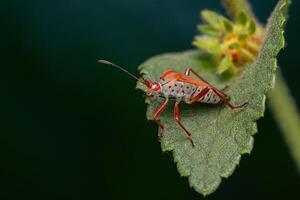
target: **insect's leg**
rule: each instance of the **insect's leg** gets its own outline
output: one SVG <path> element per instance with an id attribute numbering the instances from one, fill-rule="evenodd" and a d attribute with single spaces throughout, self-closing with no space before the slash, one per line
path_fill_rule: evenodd
<path id="1" fill-rule="evenodd" d="M 206 87 L 196 96 L 191 98 L 190 104 L 192 104 L 196 102 L 204 96 L 209 92 L 209 88 L 207 87 Z"/>
<path id="2" fill-rule="evenodd" d="M 225 97 L 224 98 L 228 101 L 230 101 L 231 97 L 229 96 L 225 93 L 224 92 L 227 88 L 228 90 L 229 85 L 227 85 L 220 90 L 217 90 Z M 216 90 L 218 89 L 214 88 Z"/>
<path id="3" fill-rule="evenodd" d="M 164 127 L 157 119 L 160 114 L 165 108 L 168 102 L 168 99 L 165 100 L 165 101 L 157 110 L 153 115 L 153 120 L 157 123 L 160 128 L 161 132 L 160 130 L 160 135 L 162 138 L 163 134 L 163 131 Z"/>
<path id="4" fill-rule="evenodd" d="M 179 125 L 184 131 L 190 141 L 192 145 L 193 148 L 194 146 L 194 144 L 192 139 L 192 135 L 183 125 L 180 121 L 179 114 L 179 103 L 177 102 L 175 103 L 174 112 L 174 117 L 177 122 Z"/>
<path id="5" fill-rule="evenodd" d="M 210 85 L 207 81 L 196 72 L 191 68 L 187 67 L 189 68 L 186 68 L 184 73 L 186 76 L 190 76 L 191 71 L 197 78 L 206 83 L 209 85 Z"/>
<path id="6" fill-rule="evenodd" d="M 150 94 L 151 93 L 146 93 L 146 96 L 151 102 L 154 95 Z"/>
<path id="7" fill-rule="evenodd" d="M 222 92 L 228 89 L 229 87 L 229 85 L 227 85 L 221 89 Z"/>
<path id="8" fill-rule="evenodd" d="M 239 109 L 247 105 L 248 103 L 249 102 L 244 103 L 241 105 L 234 105 L 227 101 L 226 99 L 222 94 L 222 93 L 214 88 L 212 88 L 212 89 L 217 96 L 223 101 L 225 105 L 229 106 L 231 109 Z"/>
<path id="9" fill-rule="evenodd" d="M 202 81 L 204 82 L 213 88 L 217 90 L 223 95 L 227 98 L 229 98 L 228 95 L 226 95 L 223 91 L 224 90 L 228 88 L 228 86 L 225 86 L 222 90 L 222 91 L 221 91 L 215 88 L 202 77 L 196 72 L 191 68 L 186 68 L 185 73 L 185 75 L 190 76 L 190 73 L 192 73 L 198 78 Z"/>

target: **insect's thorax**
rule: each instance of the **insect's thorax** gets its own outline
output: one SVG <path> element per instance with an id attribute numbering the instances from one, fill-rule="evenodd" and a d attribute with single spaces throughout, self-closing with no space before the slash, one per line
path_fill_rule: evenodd
<path id="1" fill-rule="evenodd" d="M 190 103 L 192 98 L 197 96 L 203 89 L 203 88 L 193 84 L 184 82 L 176 81 L 169 82 L 169 83 L 162 80 L 159 82 L 161 85 L 161 91 L 162 95 L 166 98 L 173 99 L 179 102 L 183 101 L 186 103 Z M 220 99 L 212 90 L 208 90 L 210 91 L 204 96 L 197 101 L 200 102 L 213 104 L 220 103 Z"/>

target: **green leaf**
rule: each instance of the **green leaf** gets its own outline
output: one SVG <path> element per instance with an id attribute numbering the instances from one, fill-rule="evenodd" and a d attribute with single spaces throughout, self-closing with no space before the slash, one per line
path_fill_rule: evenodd
<path id="1" fill-rule="evenodd" d="M 222 21 L 224 18 L 223 16 L 215 12 L 208 10 L 203 10 L 200 14 L 202 19 L 207 23 L 216 29 L 220 30 L 220 29 L 222 25 Z"/>
<path id="2" fill-rule="evenodd" d="M 225 29 L 227 33 L 231 33 L 233 30 L 233 26 L 231 22 L 227 19 L 224 19 L 223 21 Z"/>
<path id="3" fill-rule="evenodd" d="M 226 71 L 227 70 L 233 65 L 231 56 L 229 55 L 228 55 L 224 57 L 221 61 L 218 67 L 217 72 L 220 74 Z"/>
<path id="4" fill-rule="evenodd" d="M 239 41 L 245 41 L 247 39 L 248 35 L 246 34 L 241 34 L 240 36 L 239 34 L 239 38 L 238 36 Z"/>
<path id="5" fill-rule="evenodd" d="M 239 43 L 235 42 L 229 45 L 230 50 L 231 49 L 237 49 L 239 47 Z"/>
<path id="6" fill-rule="evenodd" d="M 253 20 L 251 20 L 248 25 L 248 32 L 250 35 L 255 33 L 256 29 L 256 22 Z"/>
<path id="7" fill-rule="evenodd" d="M 204 34 L 211 36 L 213 36 L 217 37 L 222 35 L 222 32 L 213 27 L 214 26 L 208 25 L 200 25 L 196 28 L 198 28 L 198 30 Z"/>
<path id="8" fill-rule="evenodd" d="M 199 36 L 195 37 L 195 39 L 193 43 L 195 46 L 201 49 L 205 49 L 208 53 L 210 53 L 214 55 L 220 55 L 222 52 L 222 50 L 219 44 L 218 39 L 214 37 L 210 37 L 203 35 L 201 36 Z"/>
<path id="9" fill-rule="evenodd" d="M 221 178 L 227 178 L 232 174 L 241 158 L 241 154 L 250 153 L 252 149 L 254 140 L 253 136 L 257 131 L 256 121 L 264 115 L 266 94 L 273 86 L 275 75 L 277 67 L 275 58 L 284 45 L 283 26 L 286 19 L 285 14 L 290 1 L 286 0 L 279 0 L 279 1 L 268 22 L 266 30 L 265 39 L 260 52 L 257 58 L 253 63 L 246 66 L 244 71 L 240 78 L 233 83 L 225 91 L 231 98 L 230 102 L 238 105 L 248 101 L 249 105 L 243 109 L 237 110 L 232 110 L 222 105 L 207 105 L 198 103 L 193 105 L 180 104 L 180 113 L 182 124 L 193 134 L 193 138 L 195 145 L 194 149 L 182 130 L 181 130 L 173 117 L 172 110 L 173 103 L 171 101 L 168 107 L 160 116 L 161 123 L 165 125 L 164 136 L 161 140 L 161 144 L 163 151 L 173 151 L 173 155 L 179 172 L 182 176 L 188 177 L 190 186 L 200 193 L 204 195 L 210 194 L 216 190 L 221 182 Z M 176 70 L 183 72 L 186 67 L 191 67 L 198 72 L 201 72 L 205 63 L 201 60 L 206 55 L 203 51 L 195 50 L 178 53 L 172 53 L 160 55 L 150 59 L 140 66 L 141 73 L 147 78 L 158 81 L 163 71 L 170 67 Z M 206 80 L 219 89 L 223 88 L 227 84 L 221 80 L 217 74 L 213 73 L 200 73 Z M 162 103 L 164 99 L 154 99 L 149 105 L 147 111 L 147 117 L 151 120 L 153 114 Z"/>
<path id="10" fill-rule="evenodd" d="M 253 61 L 255 60 L 255 56 L 252 54 L 254 53 L 252 53 L 248 50 L 244 48 L 241 48 L 240 50 L 240 54 L 241 54 L 245 57 L 248 59 L 246 60 Z"/>
<path id="11" fill-rule="evenodd" d="M 244 12 L 240 12 L 239 17 L 238 15 L 237 23 L 242 26 L 245 26 L 247 22 L 247 17 L 245 13 Z"/>

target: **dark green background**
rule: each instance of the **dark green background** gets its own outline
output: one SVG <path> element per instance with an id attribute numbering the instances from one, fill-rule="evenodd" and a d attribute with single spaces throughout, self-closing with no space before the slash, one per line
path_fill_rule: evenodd
<path id="1" fill-rule="evenodd" d="M 186 179 L 179 176 L 170 154 L 162 153 L 157 138 L 157 128 L 155 124 L 146 120 L 143 92 L 135 90 L 135 82 L 124 75 L 96 63 L 98 58 L 106 58 L 124 66 L 137 75 L 138 65 L 151 56 L 164 52 L 180 51 L 191 48 L 191 42 L 196 32 L 196 25 L 199 21 L 198 14 L 201 9 L 207 8 L 224 12 L 218 0 L 81 0 L 17 0 L 12 1 L 1 1 L 1 91 L 0 170 L 0 199 L 52 199 L 191 199 L 202 199 L 203 197 L 190 188 Z M 259 132 L 255 137 L 255 145 L 251 156 L 243 156 L 241 164 L 228 180 L 224 179 L 218 191 L 205 199 L 299 199 L 300 180 L 286 145 L 270 111 L 267 110 L 265 118 L 258 121 Z M 291 13 L 287 28 L 287 48 L 279 54 L 279 63 L 295 98 L 300 103 L 299 78 L 299 44 L 300 2 L 295 0 L 291 8 Z M 259 19 L 265 23 L 277 0 L 252 0 L 251 2 Z"/>

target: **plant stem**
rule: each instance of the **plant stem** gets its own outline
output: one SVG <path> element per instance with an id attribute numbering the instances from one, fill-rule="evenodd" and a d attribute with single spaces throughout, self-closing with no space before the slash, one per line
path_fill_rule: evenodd
<path id="1" fill-rule="evenodd" d="M 249 4 L 247 0 L 223 0 L 223 4 L 229 15 L 232 19 L 236 20 L 238 17 L 241 11 L 243 11 L 248 17 L 255 18 L 250 5 Z"/>
<path id="2" fill-rule="evenodd" d="M 297 111 L 297 107 L 295 102 L 293 98 L 290 94 L 289 89 L 280 71 L 277 75 L 277 78 L 275 87 L 269 94 L 269 98 L 270 106 L 272 110 L 276 120 L 281 130 L 292 155 L 297 165 L 299 174 L 300 174 L 300 117 Z"/>

